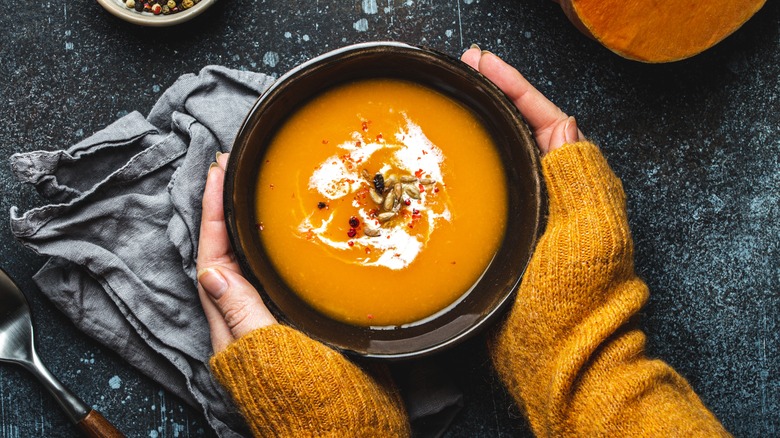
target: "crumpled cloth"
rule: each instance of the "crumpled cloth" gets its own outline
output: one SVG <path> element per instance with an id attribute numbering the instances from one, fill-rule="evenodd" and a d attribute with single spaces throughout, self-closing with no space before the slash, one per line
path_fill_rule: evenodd
<path id="1" fill-rule="evenodd" d="M 212 352 L 208 327 L 197 295 L 195 262 L 197 253 L 202 193 L 209 165 L 213 162 L 217 151 L 229 152 L 241 123 L 259 95 L 275 81 L 265 74 L 208 66 L 198 74 L 185 74 L 166 90 L 145 119 L 138 111 L 129 114 L 67 150 L 43 151 L 15 154 L 9 159 L 17 179 L 31 184 L 52 203 L 21 213 L 14 206 L 11 210 L 11 229 L 16 238 L 27 247 L 50 258 L 33 278 L 41 291 L 83 331 L 116 352 L 135 367 L 190 404 L 201 409 L 210 425 L 222 437 L 248 436 L 248 430 L 226 392 L 213 380 L 207 365 Z M 428 391 L 406 391 L 407 408 L 413 425 L 431 414 L 450 413 L 437 429 L 415 432 L 415 436 L 437 436 L 443 431 L 462 404 L 462 395 L 445 383 Z M 407 380 L 411 388 L 420 388 L 412 372 Z"/>

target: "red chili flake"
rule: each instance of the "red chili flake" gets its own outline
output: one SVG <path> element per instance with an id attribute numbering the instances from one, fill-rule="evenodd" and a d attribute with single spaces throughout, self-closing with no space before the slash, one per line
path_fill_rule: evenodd
<path id="1" fill-rule="evenodd" d="M 374 315 L 372 314 L 367 314 L 367 318 L 369 319 L 373 319 L 374 317 Z"/>
<path id="2" fill-rule="evenodd" d="M 377 141 L 382 141 L 383 139 L 383 135 L 381 133 L 376 136 Z"/>
<path id="3" fill-rule="evenodd" d="M 425 188 L 424 185 L 420 184 L 419 183 L 418 188 L 420 191 L 421 192 L 425 192 Z"/>
<path id="4" fill-rule="evenodd" d="M 347 234 L 349 238 L 353 238 L 356 236 L 357 232 L 355 228 L 350 228 Z"/>
<path id="5" fill-rule="evenodd" d="M 350 227 L 355 228 L 357 228 L 358 227 L 360 223 L 357 217 L 353 216 L 351 218 L 350 216 L 349 223 Z"/>
<path id="6" fill-rule="evenodd" d="M 348 240 L 348 244 L 350 247 L 354 246 L 354 243 L 351 239 L 349 242 Z"/>
<path id="7" fill-rule="evenodd" d="M 439 192 L 439 188 L 437 187 L 435 187 L 434 190 L 435 193 L 438 193 Z"/>
<path id="8" fill-rule="evenodd" d="M 328 144 L 329 142 L 329 140 L 325 139 L 323 139 L 322 142 L 322 144 Z"/>
<path id="9" fill-rule="evenodd" d="M 370 254 L 371 250 L 369 247 L 366 247 L 365 249 L 365 253 L 368 254 Z"/>
<path id="10" fill-rule="evenodd" d="M 271 184 L 269 185 L 270 189 L 274 189 L 275 185 L 274 187 L 274 184 Z"/>
<path id="11" fill-rule="evenodd" d="M 413 215 L 420 215 L 420 211 L 417 209 L 413 209 L 412 212 Z"/>
<path id="12" fill-rule="evenodd" d="M 423 173 L 423 171 L 422 169 L 418 169 L 414 174 L 418 179 L 422 177 Z"/>
<path id="13" fill-rule="evenodd" d="M 368 130 L 368 123 L 365 121 L 363 121 L 362 124 L 362 130 L 365 132 L 369 131 Z"/>
<path id="14" fill-rule="evenodd" d="M 357 147 L 361 147 L 362 145 L 361 141 L 356 141 L 356 145 Z"/>

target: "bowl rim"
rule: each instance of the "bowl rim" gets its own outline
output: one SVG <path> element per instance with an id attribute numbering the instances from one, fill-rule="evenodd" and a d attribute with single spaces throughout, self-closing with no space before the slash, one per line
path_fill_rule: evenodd
<path id="1" fill-rule="evenodd" d="M 152 27 L 164 27 L 179 24 L 191 20 L 203 12 L 219 0 L 202 0 L 187 10 L 167 15 L 156 15 L 145 12 L 140 13 L 129 9 L 119 0 L 97 0 L 98 3 L 107 11 L 116 17 L 128 22 L 138 25 Z"/>
<path id="2" fill-rule="evenodd" d="M 517 122 L 521 136 L 530 139 L 530 164 L 532 171 L 534 205 L 533 224 L 527 258 L 510 292 L 504 294 L 492 307 L 485 310 L 468 328 L 453 336 L 424 348 L 398 353 L 379 352 L 375 353 L 354 350 L 303 331 L 307 335 L 346 354 L 369 359 L 396 360 L 404 360 L 424 357 L 450 348 L 474 336 L 495 321 L 513 302 L 544 226 L 544 211 L 546 207 L 546 194 L 541 173 L 541 160 L 539 151 L 534 138 L 526 122 L 512 101 L 491 81 L 476 70 L 449 55 L 430 48 L 392 41 L 372 41 L 344 46 L 319 55 L 294 67 L 280 77 L 258 98 L 244 118 L 232 146 L 234 151 L 241 151 L 254 128 L 253 119 L 257 118 L 258 111 L 270 100 L 277 99 L 278 89 L 287 85 L 288 81 L 312 67 L 335 58 L 364 50 L 385 50 L 395 48 L 407 51 L 418 51 L 442 61 L 447 61 L 461 67 L 455 68 L 479 81 L 479 85 L 489 88 L 488 93 L 501 100 L 501 106 L 510 113 Z M 280 323 L 284 322 L 299 330 L 297 324 L 277 306 L 264 290 L 263 284 L 245 258 L 238 237 L 239 231 L 233 211 L 233 193 L 240 154 L 231 154 L 226 171 L 223 200 L 227 229 L 231 245 L 243 272 L 254 285 L 260 287 L 259 291 L 263 296 L 265 303 L 276 316 L 281 316 Z M 488 267 L 495 262 L 491 261 Z"/>

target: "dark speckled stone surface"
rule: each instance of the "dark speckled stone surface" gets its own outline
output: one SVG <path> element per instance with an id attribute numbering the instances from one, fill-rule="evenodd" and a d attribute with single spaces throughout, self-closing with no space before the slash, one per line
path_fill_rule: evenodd
<path id="1" fill-rule="evenodd" d="M 456 56 L 474 42 L 506 58 L 567 112 L 576 116 L 583 131 L 599 144 L 626 188 L 638 270 L 653 293 L 642 314 L 650 355 L 669 361 L 689 381 L 704 401 L 737 437 L 780 437 L 780 113 L 780 2 L 771 2 L 740 30 L 708 52 L 689 60 L 667 65 L 644 65 L 619 58 L 577 32 L 553 2 L 542 0 L 358 0 L 344 1 L 224 0 L 191 23 L 168 29 L 145 29 L 121 22 L 90 1 L 44 1 L 3 8 L 0 27 L 0 154 L 67 147 L 130 111 L 148 112 L 157 97 L 180 75 L 212 63 L 278 75 L 314 55 L 350 43 L 388 38 L 428 46 Z M 113 353 L 76 330 L 36 289 L 29 278 L 44 261 L 15 243 L 8 228 L 8 211 L 13 204 L 25 209 L 43 202 L 33 190 L 14 181 L 8 165 L 1 166 L 0 264 L 18 280 L 31 301 L 41 356 L 53 373 L 132 437 L 211 436 L 203 416 L 124 363 Z M 443 355 L 452 378 L 465 392 L 465 407 L 446 436 L 531 436 L 527 424 L 493 375 L 480 339 Z M 46 393 L 21 369 L 4 364 L 0 366 L 0 438 L 76 436 L 76 432 Z"/>

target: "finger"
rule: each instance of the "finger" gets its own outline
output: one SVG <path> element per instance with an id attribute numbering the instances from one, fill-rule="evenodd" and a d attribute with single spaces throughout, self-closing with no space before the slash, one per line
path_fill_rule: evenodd
<path id="1" fill-rule="evenodd" d="M 219 167 L 224 170 L 228 169 L 227 168 L 227 164 L 230 154 L 228 153 L 219 153 L 218 151 L 216 158 L 216 162 Z"/>
<path id="2" fill-rule="evenodd" d="M 566 114 L 529 83 L 518 71 L 490 52 L 484 52 L 480 58 L 478 67 L 479 71 L 497 85 L 514 103 L 529 124 L 536 136 L 543 131 L 547 132 L 558 122 L 567 118 Z"/>
<path id="3" fill-rule="evenodd" d="M 209 326 L 211 338 L 212 346 L 215 354 L 222 351 L 235 339 L 222 314 L 211 299 L 199 282 L 198 287 L 199 297 Z"/>
<path id="4" fill-rule="evenodd" d="M 476 70 L 479 65 L 479 61 L 482 53 L 480 49 L 476 44 L 472 44 L 471 48 L 467 50 L 462 54 L 461 59 L 462 61 Z"/>
<path id="5" fill-rule="evenodd" d="M 550 136 L 550 140 L 547 149 L 541 151 L 543 155 L 554 150 L 559 148 L 567 142 L 565 133 L 567 122 L 565 121 L 556 124 L 551 131 Z"/>
<path id="6" fill-rule="evenodd" d="M 226 228 L 224 220 L 223 199 L 224 170 L 218 165 L 212 165 L 209 170 L 202 201 L 202 212 L 197 263 L 198 269 L 214 265 L 220 265 L 225 266 L 238 272 L 240 269 L 233 259 Z"/>
<path id="7" fill-rule="evenodd" d="M 198 274 L 198 282 L 211 299 L 222 316 L 233 337 L 237 339 L 253 330 L 276 323 L 275 319 L 270 313 L 264 304 L 257 291 L 243 276 L 229 269 L 216 266 L 201 270 Z"/>

